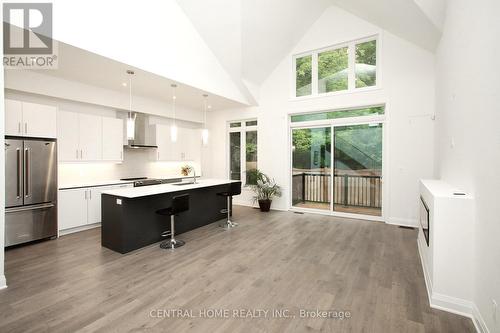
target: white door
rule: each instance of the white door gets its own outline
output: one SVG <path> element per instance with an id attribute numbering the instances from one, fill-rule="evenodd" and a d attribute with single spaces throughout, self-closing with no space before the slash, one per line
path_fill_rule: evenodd
<path id="1" fill-rule="evenodd" d="M 102 191 L 109 190 L 111 187 L 97 187 L 93 188 L 89 188 L 88 193 L 88 217 L 87 224 L 101 223 L 101 195 Z"/>
<path id="2" fill-rule="evenodd" d="M 52 138 L 56 138 L 57 134 L 56 117 L 57 119 L 57 108 L 53 106 L 38 104 L 34 103 L 22 102 L 23 116 L 23 126 L 24 136 L 33 137 Z"/>
<path id="3" fill-rule="evenodd" d="M 195 161 L 199 162 L 201 159 L 201 130 L 197 129 L 188 129 L 187 142 L 186 140 L 185 154 L 184 159 L 190 161 Z"/>
<path id="4" fill-rule="evenodd" d="M 158 147 L 156 154 L 156 160 L 161 161 L 169 161 L 173 160 L 172 149 L 173 151 L 173 144 L 171 141 L 170 130 L 170 126 L 160 125 L 156 125 L 156 143 Z"/>
<path id="5" fill-rule="evenodd" d="M 60 190 L 58 194 L 58 226 L 59 230 L 63 230 L 83 226 L 87 223 L 87 188 L 82 188 L 80 189 L 74 189 Z"/>
<path id="6" fill-rule="evenodd" d="M 23 132 L 22 106 L 22 102 L 14 100 L 5 99 L 5 135 L 19 136 L 23 135 L 22 130 Z"/>
<path id="7" fill-rule="evenodd" d="M 102 117 L 102 159 L 112 161 L 123 161 L 123 120 L 105 117 Z"/>
<path id="8" fill-rule="evenodd" d="M 86 161 L 97 161 L 102 160 L 102 117 L 91 115 L 83 114 L 79 114 L 79 146 L 80 150 L 81 160 Z"/>
<path id="9" fill-rule="evenodd" d="M 57 125 L 58 139 L 58 157 L 60 161 L 77 161 L 81 160 L 80 158 L 79 141 L 79 126 L 78 113 L 70 112 L 59 110 L 57 113 L 57 119 L 58 127 Z"/>

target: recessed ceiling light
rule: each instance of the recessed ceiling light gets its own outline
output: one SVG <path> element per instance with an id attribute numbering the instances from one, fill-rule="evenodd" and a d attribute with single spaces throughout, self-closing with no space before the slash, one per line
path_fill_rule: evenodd
<path id="1" fill-rule="evenodd" d="M 122 82 L 122 86 L 125 87 L 127 86 L 127 83 L 126 82 Z"/>
<path id="2" fill-rule="evenodd" d="M 210 109 L 213 107 L 210 105 L 208 105 L 207 108 Z"/>

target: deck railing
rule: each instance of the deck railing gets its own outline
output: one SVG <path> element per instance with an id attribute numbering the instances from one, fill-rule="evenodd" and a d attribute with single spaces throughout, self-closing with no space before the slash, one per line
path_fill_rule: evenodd
<path id="1" fill-rule="evenodd" d="M 361 175 L 335 174 L 334 178 L 333 195 L 333 203 L 338 205 L 360 207 L 381 208 L 382 204 L 382 185 L 380 176 Z M 330 200 L 332 187 L 330 174 L 308 173 L 298 173 L 293 175 L 292 180 L 293 194 L 292 201 L 294 205 L 301 202 L 309 202 L 328 203 Z"/>

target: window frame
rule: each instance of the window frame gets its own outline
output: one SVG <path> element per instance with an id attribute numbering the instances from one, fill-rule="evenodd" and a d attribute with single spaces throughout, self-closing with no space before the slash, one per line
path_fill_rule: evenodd
<path id="1" fill-rule="evenodd" d="M 231 153 L 230 148 L 230 133 L 236 132 L 240 132 L 240 178 L 243 187 L 247 187 L 246 180 L 246 133 L 250 131 L 257 131 L 257 166 L 259 162 L 259 152 L 258 145 L 259 141 L 258 120 L 257 118 L 248 118 L 244 119 L 232 120 L 227 122 L 226 149 L 226 166 L 227 164 L 226 173 L 228 178 L 231 179 L 230 160 Z M 249 121 L 257 121 L 257 125 L 248 126 L 245 124 Z M 241 125 L 240 127 L 230 127 L 231 123 L 235 123 L 240 121 Z"/>
<path id="2" fill-rule="evenodd" d="M 313 98 L 324 97 L 381 89 L 381 56 L 380 34 L 376 34 L 365 37 L 309 51 L 295 54 L 292 57 L 292 65 L 291 100 L 301 100 Z M 325 52 L 339 49 L 348 47 L 348 89 L 339 91 L 320 93 L 318 91 L 318 64 L 319 54 Z M 371 86 L 356 88 L 356 77 L 355 73 L 356 57 L 356 45 L 375 40 L 376 42 L 376 84 Z M 304 57 L 305 56 L 312 56 L 311 69 L 312 73 L 311 94 L 303 96 L 296 96 L 296 59 Z"/>

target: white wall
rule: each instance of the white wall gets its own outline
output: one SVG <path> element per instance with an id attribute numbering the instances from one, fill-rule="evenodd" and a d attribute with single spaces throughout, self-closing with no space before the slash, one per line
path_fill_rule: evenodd
<path id="1" fill-rule="evenodd" d="M 384 178 L 388 187 L 388 196 L 385 201 L 386 221 L 393 223 L 417 225 L 418 189 L 418 178 L 433 178 L 433 129 L 434 125 L 431 117 L 434 112 L 434 58 L 432 54 L 336 7 L 332 6 L 316 21 L 291 53 L 284 58 L 260 89 L 260 105 L 256 107 L 210 112 L 209 123 L 211 136 L 210 149 L 210 162 L 206 158 L 204 169 L 212 177 L 227 177 L 226 124 L 228 120 L 257 117 L 259 122 L 258 155 L 258 167 L 273 177 L 284 188 L 284 196 L 273 203 L 273 208 L 288 209 L 289 195 L 289 157 L 287 120 L 288 113 L 340 108 L 385 103 L 388 122 L 388 138 L 386 174 Z M 381 58 L 379 60 L 381 89 L 358 93 L 348 93 L 331 97 L 314 98 L 298 101 L 291 100 L 291 83 L 294 79 L 292 71 L 292 55 L 302 52 L 372 35 L 380 33 Z"/>
<path id="2" fill-rule="evenodd" d="M 483 0 L 473 1 L 458 0 L 449 1 L 442 38 L 437 53 L 437 122 L 436 126 L 437 168 L 440 178 L 473 194 L 476 202 L 475 228 L 475 266 L 463 269 L 473 269 L 475 273 L 474 302 L 476 306 L 476 316 L 480 322 L 484 322 L 490 332 L 500 332 L 500 311 L 497 310 L 495 323 L 492 302 L 494 298 L 500 304 L 500 228 L 498 208 L 498 190 L 500 186 L 500 131 L 498 127 L 500 123 L 500 85 L 497 78 L 499 72 L 500 46 L 497 41 L 500 33 L 500 23 L 498 16 L 500 5 L 499 1 Z"/>
<path id="3" fill-rule="evenodd" d="M 0 156 L 0 289 L 6 287 L 6 281 L 4 273 L 4 247 L 5 241 L 4 237 L 5 227 L 5 167 L 5 156 L 3 152 Z M 0 146 L 4 147 L 5 124 L 5 120 L 3 115 L 5 114 L 5 106 L 3 102 L 4 98 L 4 71 L 3 66 L 0 72 L 0 101 L 3 101 L 0 104 Z M 0 14 L 3 18 L 3 5 L 0 9 Z M 1 25 L 0 30 L 1 35 L 3 36 L 3 25 Z M 3 50 L 3 39 L 2 37 L 0 44 Z"/>

